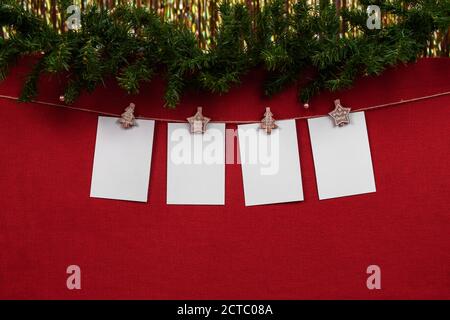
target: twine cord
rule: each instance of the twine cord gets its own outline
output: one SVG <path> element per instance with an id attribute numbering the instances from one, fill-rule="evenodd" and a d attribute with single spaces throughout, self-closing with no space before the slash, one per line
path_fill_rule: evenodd
<path id="1" fill-rule="evenodd" d="M 350 112 L 355 112 L 371 110 L 392 106 L 435 98 L 447 95 L 450 95 L 450 91 L 443 92 L 434 94 L 420 97 L 408 99 L 402 99 L 399 101 L 376 105 L 358 109 L 357 110 L 353 110 Z M 76 107 L 60 104 L 36 100 L 32 100 L 31 103 L 34 103 L 49 106 L 56 107 L 85 112 L 94 113 L 98 115 L 110 116 L 115 117 L 120 117 L 121 114 L 112 113 L 108 112 L 100 111 L 93 109 Z M 155 121 L 168 122 L 184 123 L 186 120 L 163 118 L 152 117 L 136 116 L 136 119 L 153 120 Z M 211 122 L 231 124 L 245 124 L 256 123 L 260 121 L 260 119 L 255 120 L 233 120 L 211 121 Z M 276 119 L 280 121 L 283 120 L 298 120 L 315 118 L 320 117 L 327 116 L 328 114 L 323 115 L 303 116 L 281 119 Z M 0 98 L 18 101 L 20 98 L 12 96 L 6 95 L 0 95 Z"/>

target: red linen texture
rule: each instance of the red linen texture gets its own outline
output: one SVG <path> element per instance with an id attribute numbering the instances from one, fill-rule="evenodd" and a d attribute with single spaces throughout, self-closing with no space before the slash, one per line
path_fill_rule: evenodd
<path id="1" fill-rule="evenodd" d="M 226 164 L 225 206 L 166 205 L 167 122 L 156 122 L 148 203 L 89 198 L 97 122 L 96 114 L 0 98 L 0 265 L 0 298 L 5 299 L 450 299 L 450 216 L 449 207 L 450 95 L 432 99 L 368 111 L 366 117 L 377 191 L 373 193 L 319 201 L 307 123 L 304 119 L 296 121 L 305 201 L 301 202 L 250 207 L 245 207 L 240 164 Z M 270 106 L 275 118 L 281 119 L 327 113 L 332 109 L 334 99 L 339 98 L 343 105 L 355 109 L 433 94 L 450 90 L 450 59 L 422 59 L 418 63 L 389 69 L 381 77 L 360 79 L 352 89 L 335 93 L 323 93 L 311 101 L 307 111 L 298 103 L 294 86 L 270 99 L 261 97 L 262 73 L 252 72 L 244 78 L 242 85 L 221 96 L 192 91 L 186 92 L 177 110 L 163 108 L 164 80 L 158 79 L 142 86 L 139 96 L 128 97 L 112 80 L 91 94 L 83 94 L 74 106 L 119 113 L 131 102 L 135 102 L 137 115 L 177 119 L 183 119 L 193 114 L 197 105 L 202 105 L 204 114 L 214 120 L 260 120 L 266 106 Z M 0 94 L 17 96 L 32 60 L 24 59 L 11 71 L 11 76 L 0 85 Z M 38 100 L 59 103 L 64 77 L 44 77 L 38 82 L 41 90 Z M 66 268 L 73 263 L 81 268 L 81 290 L 68 290 Z M 381 268 L 381 290 L 368 290 L 366 268 L 373 263 Z"/>

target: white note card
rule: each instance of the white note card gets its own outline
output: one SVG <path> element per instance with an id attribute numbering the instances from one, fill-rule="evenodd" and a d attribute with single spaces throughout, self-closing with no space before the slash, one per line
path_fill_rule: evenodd
<path id="1" fill-rule="evenodd" d="M 376 191 L 371 155 L 364 112 L 350 113 L 350 123 L 341 127 L 335 125 L 330 117 L 323 117 L 308 119 L 308 124 L 311 140 L 316 177 L 319 195 L 319 199 L 325 199 L 368 193 Z"/>
<path id="2" fill-rule="evenodd" d="M 270 135 L 263 130 L 259 128 L 259 124 L 238 125 L 238 134 L 240 157 L 243 178 L 245 202 L 245 206 L 290 202 L 303 200 L 303 190 L 302 185 L 296 126 L 295 120 L 285 120 L 281 121 L 277 121 L 278 128 L 273 130 Z"/>
<path id="3" fill-rule="evenodd" d="M 195 133 L 191 133 L 187 123 L 168 123 L 167 183 L 167 204 L 190 205 L 224 205 L 225 201 L 225 123 L 212 123 L 208 124 L 206 132 L 202 134 Z"/>
<path id="4" fill-rule="evenodd" d="M 147 202 L 148 189 L 152 154 L 154 130 L 155 121 L 151 120 L 137 120 L 137 126 L 127 129 L 123 129 L 117 122 L 118 118 L 99 116 L 98 121 L 90 197 Z"/>

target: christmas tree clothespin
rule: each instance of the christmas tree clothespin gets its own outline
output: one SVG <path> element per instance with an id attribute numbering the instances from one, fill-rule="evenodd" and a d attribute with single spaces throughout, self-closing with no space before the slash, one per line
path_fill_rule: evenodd
<path id="1" fill-rule="evenodd" d="M 122 128 L 127 129 L 137 125 L 134 114 L 135 106 L 135 104 L 134 103 L 130 103 L 129 105 L 121 115 L 121 117 L 118 121 L 122 127 Z"/>
<path id="2" fill-rule="evenodd" d="M 335 105 L 335 109 L 328 114 L 333 118 L 336 127 L 337 126 L 343 126 L 350 123 L 350 119 L 349 116 L 351 109 L 352 108 L 346 108 L 342 106 L 339 99 L 338 99 L 334 101 Z"/>
<path id="3" fill-rule="evenodd" d="M 264 129 L 267 134 L 271 134 L 272 130 L 277 128 L 279 127 L 275 124 L 275 120 L 271 111 L 270 112 L 270 107 L 266 107 L 266 110 L 264 114 L 264 118 L 261 121 L 260 125 L 260 129 Z"/>
<path id="4" fill-rule="evenodd" d="M 206 127 L 208 123 L 211 119 L 202 115 L 202 107 L 197 107 L 197 111 L 195 115 L 186 119 L 188 121 L 190 125 L 190 129 L 191 133 L 202 133 L 206 132 Z"/>

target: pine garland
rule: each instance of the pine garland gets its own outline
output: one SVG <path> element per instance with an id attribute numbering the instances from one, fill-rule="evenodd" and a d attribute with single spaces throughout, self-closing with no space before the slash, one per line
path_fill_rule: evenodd
<path id="1" fill-rule="evenodd" d="M 12 31 L 9 38 L 0 40 L 0 80 L 5 79 L 11 66 L 21 56 L 42 53 L 38 61 L 25 82 L 20 100 L 31 101 L 37 94 L 37 84 L 42 73 L 67 74 L 67 81 L 64 94 L 65 103 L 73 103 L 83 90 L 92 91 L 110 76 L 114 76 L 121 88 L 134 95 L 139 92 L 141 83 L 151 81 L 155 75 L 163 75 L 167 81 L 165 99 L 167 107 L 175 107 L 180 101 L 183 92 L 188 86 L 218 93 L 225 93 L 234 85 L 252 68 L 265 68 L 267 75 L 264 87 L 265 95 L 271 96 L 293 83 L 302 83 L 299 89 L 299 100 L 305 103 L 322 90 L 334 91 L 350 87 L 357 77 L 381 74 L 387 67 L 416 60 L 425 50 L 434 32 L 447 31 L 450 25 L 450 0 L 389 0 L 361 1 L 362 8 L 336 10 L 336 5 L 322 0 L 318 6 L 309 6 L 304 0 L 295 4 L 292 12 L 287 12 L 283 0 L 273 0 L 252 19 L 246 6 L 239 4 L 231 5 L 225 0 L 219 8 L 222 21 L 208 51 L 201 49 L 194 33 L 182 24 L 162 21 L 156 13 L 146 8 L 122 6 L 109 10 L 91 6 L 82 13 L 81 30 L 60 33 L 42 19 L 25 10 L 14 0 L 2 0 L 0 7 L 0 27 L 7 27 Z M 367 15 L 365 8 L 372 3 L 378 5 L 384 13 L 395 17 L 395 24 L 383 25 L 380 30 L 370 30 L 366 27 Z M 63 13 L 71 1 L 63 0 L 58 2 Z"/>

